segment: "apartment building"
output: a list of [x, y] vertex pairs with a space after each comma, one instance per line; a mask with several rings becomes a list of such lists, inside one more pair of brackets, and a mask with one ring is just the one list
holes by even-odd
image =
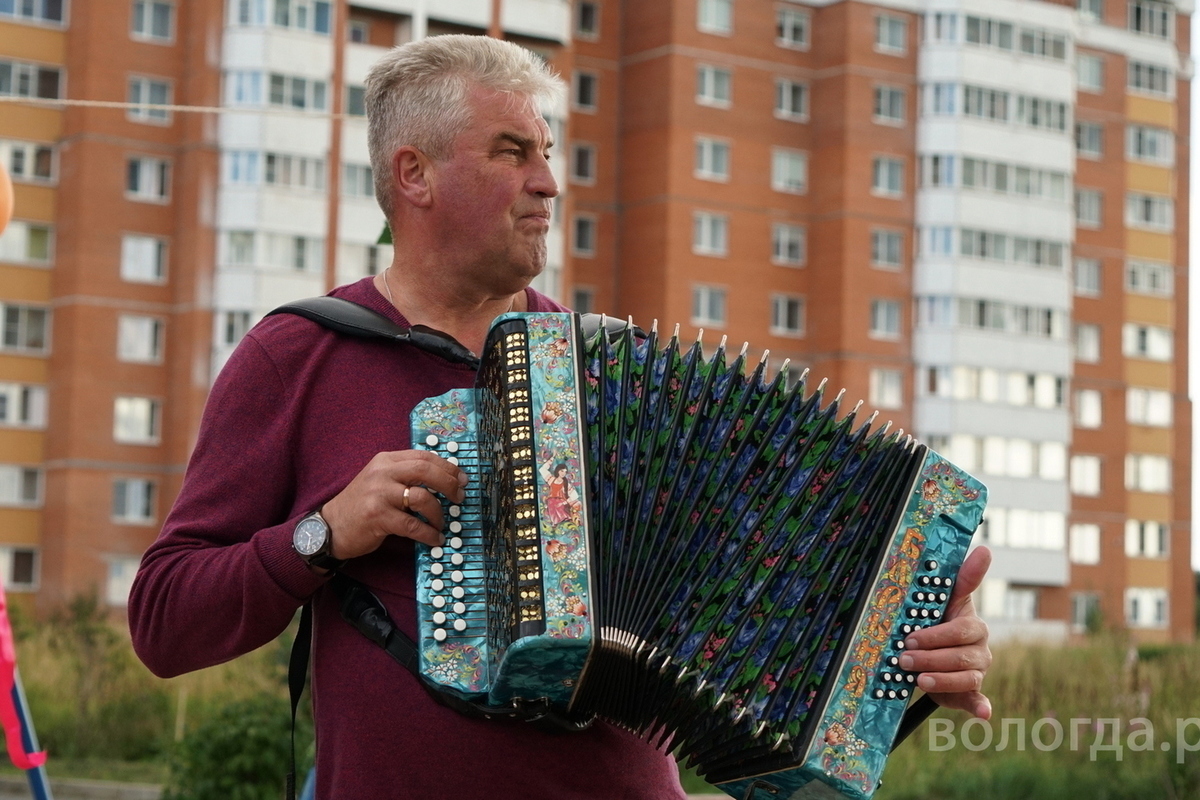
[[1187, 170], [1190, 4], [1137, 0], [891, 0], [879, 3], [701, 0], [641, 4], [598, 1], [576, 3], [569, 187], [576, 214], [569, 222], [574, 306], [684, 323], [687, 334], [727, 335], [806, 368], [946, 454], [990, 484], [991, 506], [979, 540], [991, 546], [996, 561], [977, 599], [996, 636], [1062, 641], [1097, 627], [1130, 628], [1142, 640], [1187, 639], [1194, 625], [1190, 555], [1190, 404], [1187, 398]]
[[[981, 537], [997, 557], [978, 602], [997, 635], [1063, 640], [1101, 626], [1128, 627], [1144, 640], [1185, 640], [1192, 633], [1190, 403], [1187, 398], [1187, 213], [1191, 5], [1154, 0], [891, 0], [884, 2], [761, 0], [359, 0], [352, 4], [319, 0], [99, 0], [0, 0], [0, 95], [24, 101], [0, 105], [0, 151], [16, 180], [16, 220], [0, 240], [0, 301], [6, 314], [0, 371], [0, 569], [10, 589], [33, 591], [45, 609], [88, 590], [120, 607], [137, 561], [177, 490], [208, 385], [244, 332], [274, 305], [376, 272], [391, 260], [372, 192], [362, 116], [362, 78], [388, 46], [445, 32], [509, 37], [546, 57], [570, 82], [568, 102], [548, 115], [562, 154], [549, 266], [538, 287], [582, 310], [599, 310], [746, 341], [838, 388], [944, 452], [989, 483], [993, 504]], [[45, 103], [61, 99], [156, 104], [119, 108]]]

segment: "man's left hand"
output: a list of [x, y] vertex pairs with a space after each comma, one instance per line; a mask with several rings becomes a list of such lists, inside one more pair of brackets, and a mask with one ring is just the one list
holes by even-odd
[[900, 667], [906, 670], [919, 672], [918, 685], [941, 706], [963, 710], [985, 720], [991, 717], [991, 703], [981, 692], [983, 677], [993, 661], [989, 646], [987, 625], [976, 615], [971, 595], [980, 585], [991, 562], [991, 552], [985, 547], [979, 547], [968, 556], [961, 568], [942, 623], [913, 632], [905, 639], [905, 652], [900, 659]]

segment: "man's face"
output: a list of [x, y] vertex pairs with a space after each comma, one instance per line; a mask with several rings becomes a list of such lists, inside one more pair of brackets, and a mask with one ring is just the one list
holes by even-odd
[[481, 282], [496, 293], [514, 293], [524, 288], [544, 268], [546, 261], [546, 236], [550, 224], [551, 200], [559, 191], [547, 160], [552, 142], [548, 126], [531, 99], [474, 87], [467, 96], [472, 109], [472, 122], [456, 138], [448, 160], [433, 162], [433, 200], [439, 226], [450, 250], [460, 256], [456, 264], [467, 272], [465, 279]]

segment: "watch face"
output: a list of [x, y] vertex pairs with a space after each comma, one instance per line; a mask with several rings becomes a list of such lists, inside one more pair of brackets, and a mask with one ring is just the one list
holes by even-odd
[[318, 552], [325, 543], [328, 530], [327, 526], [318, 519], [310, 517], [301, 521], [294, 530], [293, 545], [297, 552], [303, 556], [310, 556]]

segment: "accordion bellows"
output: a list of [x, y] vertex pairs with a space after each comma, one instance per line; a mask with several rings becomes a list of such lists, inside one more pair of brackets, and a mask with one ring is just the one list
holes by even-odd
[[908, 436], [870, 428], [797, 381], [718, 348], [714, 354], [631, 328], [584, 337], [574, 314], [527, 313], [502, 315], [493, 325], [475, 386], [420, 403], [412, 415], [413, 444], [454, 458], [472, 478], [462, 506], [447, 506], [446, 545], [418, 548], [418, 597], [422, 675], [443, 690], [496, 708], [542, 698], [576, 717], [598, 716], [671, 749], [681, 761], [733, 796], [748, 797], [761, 787], [776, 797], [871, 796], [916, 680], [897, 666], [905, 634], [940, 619], [972, 534], [981, 521], [986, 493], [982, 485]]

